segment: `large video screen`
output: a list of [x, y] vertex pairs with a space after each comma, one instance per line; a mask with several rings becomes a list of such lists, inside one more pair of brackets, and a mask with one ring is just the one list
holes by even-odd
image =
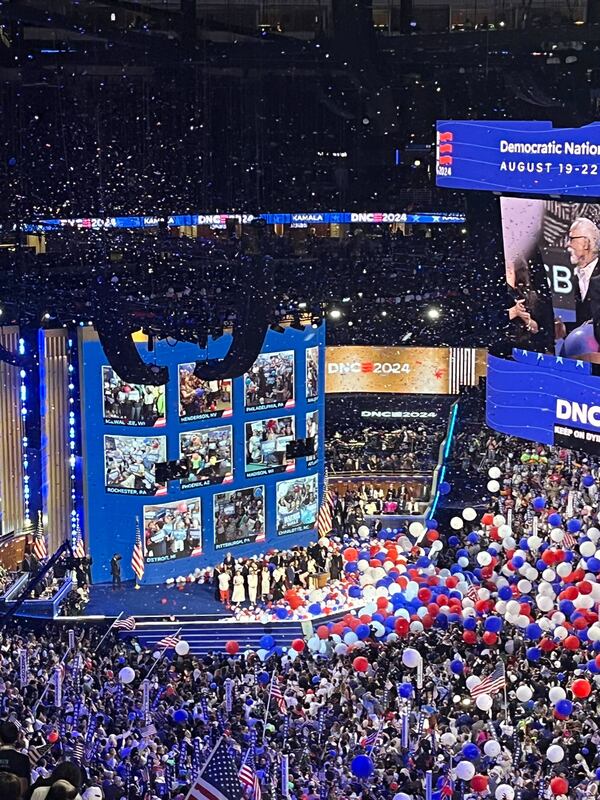
[[206, 381], [199, 378], [194, 375], [195, 362], [178, 364], [179, 398], [179, 414], [182, 421], [197, 421], [214, 418], [231, 416], [233, 412], [232, 405], [232, 379]]
[[600, 362], [600, 267], [598, 260], [600, 249], [600, 205], [591, 203], [503, 197], [501, 201], [502, 229], [506, 272], [507, 296], [506, 300], [510, 341], [514, 347], [551, 353], [560, 356]]
[[181, 480], [181, 488], [191, 488], [231, 482], [233, 478], [233, 442], [232, 425], [192, 431], [180, 434], [180, 457], [188, 460], [189, 472], [187, 477]]
[[311, 528], [315, 526], [318, 512], [318, 475], [309, 475], [303, 477], [280, 481], [277, 485], [277, 535], [284, 535]]
[[121, 494], [152, 495], [166, 494], [166, 486], [157, 484], [155, 474], [155, 467], [157, 463], [166, 461], [166, 437], [162, 436], [141, 437], [137, 436], [119, 436], [105, 435], [104, 440], [105, 484], [107, 492]]
[[265, 540], [265, 490], [263, 485], [249, 488], [241, 489], [215, 494], [213, 499], [214, 527], [214, 544], [215, 550], [224, 549], [251, 542], [261, 542]]
[[316, 399], [318, 395], [319, 375], [319, 347], [316, 346], [307, 348], [306, 353], [306, 396], [309, 401]]
[[260, 354], [251, 368], [244, 376], [244, 390], [245, 408], [249, 411], [294, 407], [294, 398], [295, 368], [294, 351], [288, 351]]
[[276, 472], [292, 471], [295, 465], [295, 461], [286, 457], [287, 446], [295, 439], [295, 421], [293, 415], [276, 418], [269, 418], [257, 421], [247, 422], [245, 426], [246, 449], [245, 458], [245, 467], [247, 476], [272, 474]]
[[187, 500], [165, 503], [158, 505], [150, 505], [144, 506], [144, 555], [147, 563], [155, 563], [200, 555], [202, 551], [202, 531], [201, 498], [195, 498]]
[[159, 427], [164, 427], [166, 423], [165, 414], [165, 387], [136, 384], [122, 380], [111, 366], [102, 366], [103, 408], [105, 424], [134, 426]]
[[307, 456], [307, 466], [311, 466], [317, 463], [319, 455], [319, 410], [315, 410], [306, 413], [306, 439], [312, 438], [314, 441], [314, 454], [311, 456]]

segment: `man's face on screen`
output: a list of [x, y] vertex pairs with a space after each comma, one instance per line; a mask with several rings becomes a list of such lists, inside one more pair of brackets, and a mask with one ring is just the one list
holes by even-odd
[[581, 225], [575, 224], [570, 227], [568, 238], [569, 242], [567, 249], [572, 266], [584, 266], [592, 260], [590, 241], [585, 231]]

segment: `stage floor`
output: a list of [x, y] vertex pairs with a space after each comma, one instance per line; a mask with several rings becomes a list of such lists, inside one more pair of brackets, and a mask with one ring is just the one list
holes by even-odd
[[110, 584], [95, 584], [90, 587], [90, 600], [83, 612], [84, 616], [97, 616], [116, 617], [122, 612], [124, 616], [133, 616], [137, 619], [160, 616], [181, 618], [185, 616], [192, 616], [216, 619], [232, 616], [230, 612], [215, 598], [213, 586], [193, 583], [183, 585], [181, 590], [173, 586], [169, 587], [162, 585], [143, 585], [137, 590], [133, 582], [124, 582], [121, 589], [113, 590]]

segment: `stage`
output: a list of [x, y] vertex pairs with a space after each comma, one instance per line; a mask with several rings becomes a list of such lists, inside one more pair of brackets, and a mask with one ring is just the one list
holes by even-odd
[[110, 584], [97, 584], [90, 586], [90, 599], [82, 613], [86, 617], [117, 617], [121, 612], [125, 616], [133, 616], [137, 619], [150, 618], [167, 618], [171, 616], [180, 619], [190, 617], [216, 620], [232, 616], [220, 601], [216, 600], [213, 586], [209, 584], [185, 583], [169, 586], [163, 584], [151, 585], [143, 585], [137, 590], [133, 581], [123, 582], [121, 589], [114, 590]]

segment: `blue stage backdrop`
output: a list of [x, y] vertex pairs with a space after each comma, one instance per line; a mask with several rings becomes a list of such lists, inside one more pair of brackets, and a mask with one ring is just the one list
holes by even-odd
[[[313, 533], [324, 480], [324, 325], [299, 331], [289, 328], [283, 334], [268, 330], [261, 354], [250, 372], [232, 381], [203, 382], [193, 376], [194, 359], [207, 354], [191, 344], [158, 342], [153, 353], [148, 353], [145, 337], [140, 337], [137, 345], [144, 360], [169, 367], [170, 380], [166, 387], [145, 387], [122, 381], [110, 367], [93, 328], [81, 328], [79, 344], [84, 468], [85, 531], [95, 582], [110, 581], [109, 561], [114, 553], [122, 554], [123, 579], [132, 578], [131, 559], [138, 524], [145, 560], [144, 583], [158, 583], [220, 561], [228, 550], [238, 557], [310, 541]], [[156, 481], [155, 463], [178, 458], [186, 454], [192, 467], [187, 477], [161, 485]], [[289, 441], [316, 434], [316, 456], [286, 460], [286, 446]], [[209, 358], [222, 358], [230, 346], [231, 336], [209, 342]]]

